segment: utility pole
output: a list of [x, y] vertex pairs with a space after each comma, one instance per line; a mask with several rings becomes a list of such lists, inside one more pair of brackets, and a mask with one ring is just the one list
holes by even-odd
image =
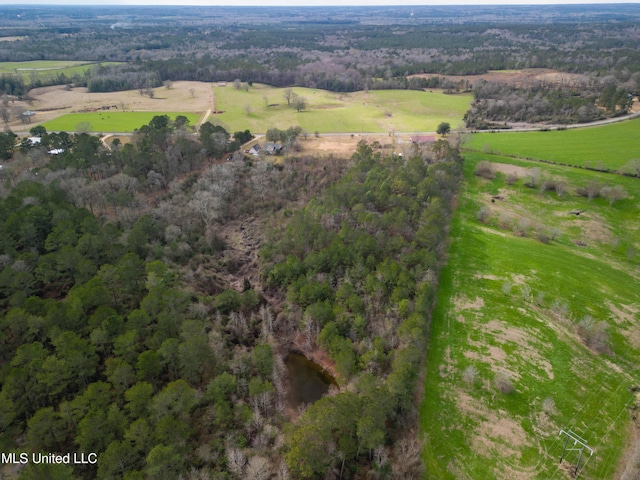
[[[584, 451], [587, 450], [592, 457], [594, 450], [587, 446], [587, 441], [582, 438], [570, 430], [565, 431], [561, 430], [559, 435], [565, 435], [566, 437], [563, 450], [560, 459], [560, 463], [562, 463], [566, 453], [572, 451], [578, 451], [579, 453], [577, 462], [574, 468], [574, 476], [577, 477], [580, 469], [580, 464]], [[573, 442], [573, 446], [568, 445], [570, 440], [574, 441]]]

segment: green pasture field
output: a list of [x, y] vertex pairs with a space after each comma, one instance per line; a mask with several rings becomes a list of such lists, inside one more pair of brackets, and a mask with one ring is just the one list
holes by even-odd
[[75, 67], [81, 65], [87, 65], [89, 62], [75, 61], [60, 61], [45, 60], [41, 61], [13, 62], [0, 62], [0, 74], [5, 73], [15, 73], [26, 72], [34, 70], [55, 70], [64, 68]]
[[314, 89], [295, 87], [293, 91], [307, 100], [307, 108], [301, 112], [289, 107], [283, 95], [285, 89], [255, 84], [247, 91], [235, 89], [230, 83], [224, 87], [212, 86], [216, 101], [216, 109], [225, 113], [213, 115], [210, 121], [224, 126], [229, 132], [249, 128], [252, 132], [263, 133], [274, 127], [282, 129], [298, 125], [311, 133], [318, 132], [322, 133], [339, 132], [348, 133], [400, 131], [405, 132], [434, 132], [440, 122], [449, 122], [453, 129], [458, 126], [471, 101], [471, 95], [447, 95], [437, 91], [432, 92], [399, 90], [359, 92], [343, 94]]
[[[584, 438], [594, 450], [593, 456], [583, 455], [580, 479], [613, 479], [629, 437], [629, 407], [634, 398], [628, 387], [640, 383], [637, 367], [640, 358], [640, 265], [640, 180], [633, 178], [472, 152], [465, 155], [465, 183], [452, 227], [448, 264], [441, 277], [438, 304], [432, 321], [425, 387], [420, 422], [424, 440], [424, 458], [428, 478], [448, 479], [469, 478], [476, 480], [531, 478], [543, 480], [567, 478], [566, 465], [577, 462], [578, 452], [566, 452], [567, 464], [559, 465], [565, 439], [558, 432], [569, 429]], [[563, 196], [526, 187], [522, 179], [509, 186], [504, 179], [507, 172], [524, 177], [527, 169], [538, 167], [547, 179], [566, 180], [570, 190]], [[591, 200], [576, 195], [576, 189], [593, 180], [624, 187], [629, 197], [611, 205], [603, 198]], [[609, 353], [599, 353], [586, 346], [579, 333], [579, 321], [588, 326], [587, 316], [593, 318], [589, 332], [605, 331], [609, 339]], [[493, 181], [474, 176], [475, 165], [484, 159], [504, 166]], [[515, 391], [508, 394], [499, 393], [493, 382], [497, 374], [509, 375]], [[555, 230], [557, 237], [545, 244], [537, 239], [537, 233]], [[513, 226], [526, 221], [526, 236], [515, 235]], [[489, 217], [481, 223], [477, 216], [482, 206], [488, 209]], [[608, 135], [608, 127], [602, 127], [604, 143]], [[582, 211], [581, 215], [569, 215], [569, 211]], [[597, 129], [590, 134], [601, 136]]]
[[90, 126], [89, 131], [94, 132], [120, 132], [124, 133], [133, 131], [148, 123], [154, 116], [167, 115], [172, 119], [179, 115], [185, 115], [189, 120], [191, 125], [197, 125], [201, 115], [196, 113], [164, 112], [122, 112], [110, 110], [95, 112], [67, 114], [42, 124], [48, 131], [68, 131], [72, 132], [77, 130], [78, 125], [88, 122]]
[[[99, 65], [98, 63], [79, 61], [58, 61], [45, 60], [41, 61], [15, 62], [0, 62], [0, 75], [5, 74], [17, 74], [21, 75], [27, 79], [34, 75], [38, 78], [63, 74], [67, 76], [72, 76], [76, 74], [82, 74], [88, 69]], [[118, 62], [104, 62], [100, 65], [112, 65], [118, 64]]]
[[472, 135], [467, 147], [476, 150], [526, 158], [547, 160], [562, 164], [593, 167], [603, 169], [618, 169], [631, 159], [640, 158], [640, 144], [638, 140], [638, 131], [640, 131], [640, 119], [627, 121], [596, 127], [589, 127], [556, 131], [481, 133]]

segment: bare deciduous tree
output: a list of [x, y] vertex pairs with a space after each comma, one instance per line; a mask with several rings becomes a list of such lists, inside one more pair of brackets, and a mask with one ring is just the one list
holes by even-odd
[[482, 177], [488, 179], [493, 179], [495, 176], [491, 163], [491, 162], [484, 160], [477, 163], [474, 174]]
[[229, 448], [226, 453], [227, 457], [228, 467], [232, 474], [236, 476], [239, 479], [244, 478], [244, 474], [247, 463], [247, 459], [241, 449], [235, 448]]
[[524, 217], [519, 219], [514, 228], [514, 234], [521, 236], [526, 236], [526, 235], [528, 231], [531, 226], [531, 222], [532, 221], [527, 218]]
[[221, 217], [223, 204], [221, 198], [212, 192], [206, 191], [199, 191], [194, 194], [193, 199], [189, 202], [189, 206], [195, 210], [199, 215], [204, 225], [210, 225], [215, 221]]
[[556, 413], [557, 413], [555, 402], [552, 397], [548, 397], [543, 400], [542, 404], [542, 408], [545, 413], [550, 416]]
[[560, 198], [564, 197], [568, 190], [568, 186], [567, 182], [563, 180], [560, 180], [555, 183], [555, 190], [558, 197]]
[[620, 170], [623, 174], [633, 175], [640, 178], [640, 159], [630, 159]]
[[519, 178], [517, 174], [518, 173], [510, 172], [512, 173], [508, 173], [505, 180], [508, 185], [513, 185], [517, 182]]
[[0, 109], [0, 117], [7, 125], [10, 120], [11, 120], [11, 114], [10, 109], [6, 106], [1, 104]]
[[611, 187], [609, 186], [603, 187], [600, 192], [601, 196], [609, 201], [609, 205], [611, 206], [617, 201], [625, 199], [628, 196], [626, 190], [620, 185], [616, 185]]
[[278, 467], [276, 477], [277, 480], [290, 480], [291, 478], [288, 468], [285, 462], [283, 461], [282, 460]]
[[597, 198], [600, 194], [601, 188], [602, 188], [602, 184], [596, 180], [592, 180], [583, 188], [578, 189], [579, 194], [587, 197], [590, 202], [593, 198]]
[[211, 476], [208, 470], [204, 469], [197, 469], [193, 466], [186, 476], [186, 477], [181, 475], [178, 480], [211, 480]]
[[270, 478], [271, 474], [270, 462], [267, 458], [260, 456], [254, 456], [249, 459], [244, 478], [248, 480], [266, 480]]
[[163, 175], [153, 170], [150, 170], [147, 175], [147, 184], [150, 190], [155, 191], [159, 190], [167, 185], [166, 184], [165, 179]]
[[112, 192], [116, 192], [120, 190], [124, 190], [129, 193], [132, 194], [136, 192], [138, 188], [138, 181], [136, 178], [123, 173], [119, 173], [107, 179], [106, 180], [106, 185], [110, 188]]
[[512, 393], [515, 389], [512, 380], [508, 374], [500, 372], [496, 374], [494, 380], [494, 384], [497, 390], [501, 393], [506, 395]]
[[491, 215], [491, 210], [486, 206], [484, 206], [480, 208], [476, 215], [477, 219], [477, 220], [484, 223]]
[[609, 353], [609, 333], [606, 331], [608, 326], [604, 321], [596, 322], [594, 318], [589, 315], [587, 315], [578, 322], [577, 328], [578, 334], [586, 345], [599, 353]]
[[527, 172], [527, 175], [525, 185], [531, 188], [536, 188], [540, 184], [542, 177], [542, 173], [539, 167], [534, 167]]
[[567, 302], [560, 299], [556, 299], [552, 302], [551, 309], [552, 313], [560, 320], [564, 320], [569, 319], [570, 309], [569, 311], [569, 306]]
[[471, 386], [475, 385], [476, 382], [478, 377], [478, 369], [473, 365], [469, 365], [463, 372], [463, 373], [462, 377], [464, 382]]
[[394, 454], [395, 460], [391, 462], [391, 478], [397, 480], [417, 480], [423, 478], [423, 466], [421, 458], [421, 444], [410, 432], [407, 437], [400, 439], [394, 449]]
[[90, 122], [84, 121], [77, 124], [75, 129], [77, 134], [87, 133], [91, 131], [92, 131], [92, 126]]
[[290, 106], [291, 104], [292, 98], [294, 93], [292, 89], [290, 88], [286, 88], [283, 93], [283, 96], [287, 102], [287, 105]]

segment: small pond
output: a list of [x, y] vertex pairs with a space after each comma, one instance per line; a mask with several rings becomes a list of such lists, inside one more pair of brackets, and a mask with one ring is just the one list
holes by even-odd
[[290, 406], [297, 407], [303, 404], [311, 404], [318, 400], [329, 391], [330, 385], [336, 384], [335, 380], [328, 374], [324, 370], [321, 366], [309, 360], [303, 355], [295, 353], [289, 353], [285, 360], [285, 364], [287, 368], [289, 381], [289, 391], [287, 395], [287, 400]]

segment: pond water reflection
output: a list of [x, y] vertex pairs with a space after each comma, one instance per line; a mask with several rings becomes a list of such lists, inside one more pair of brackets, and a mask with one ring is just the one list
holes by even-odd
[[303, 404], [311, 404], [318, 400], [329, 391], [329, 386], [337, 383], [331, 376], [327, 374], [321, 366], [309, 360], [303, 355], [295, 353], [289, 353], [285, 360], [288, 373], [289, 383], [289, 391], [287, 395], [287, 400], [290, 406], [295, 408]]

